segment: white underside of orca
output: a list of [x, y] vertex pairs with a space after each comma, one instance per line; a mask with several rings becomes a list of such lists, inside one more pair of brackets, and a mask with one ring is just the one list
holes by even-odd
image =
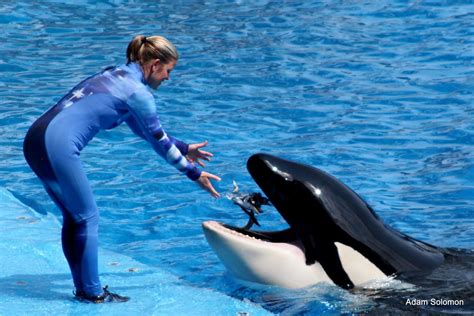
[[[238, 278], [253, 282], [296, 289], [306, 287], [321, 282], [333, 283], [318, 262], [308, 266], [301, 246], [292, 243], [270, 242], [251, 237], [230, 229], [215, 221], [208, 221], [203, 223], [203, 229], [208, 242], [231, 274]], [[366, 283], [388, 277], [360, 253], [345, 244], [335, 242], [342, 266], [355, 286], [361, 286]]]

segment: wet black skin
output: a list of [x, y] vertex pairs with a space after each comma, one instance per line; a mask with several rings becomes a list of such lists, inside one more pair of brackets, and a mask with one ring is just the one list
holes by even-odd
[[250, 157], [247, 163], [249, 173], [290, 226], [289, 230], [278, 232], [253, 232], [241, 230], [242, 232], [269, 241], [285, 241], [298, 240], [303, 244], [307, 265], [318, 261], [335, 284], [347, 289], [354, 286], [342, 267], [335, 243], [339, 242], [351, 247], [366, 257], [387, 275], [410, 272], [421, 273], [428, 273], [442, 264], [445, 256], [438, 248], [405, 235], [384, 224], [366, 202], [348, 187], [334, 177], [316, 168], [265, 154], [257, 154]]

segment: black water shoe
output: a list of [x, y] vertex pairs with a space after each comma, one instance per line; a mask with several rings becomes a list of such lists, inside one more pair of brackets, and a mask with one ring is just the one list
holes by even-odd
[[74, 292], [75, 297], [78, 301], [90, 303], [97, 303], [95, 304], [104, 303], [109, 303], [116, 302], [116, 303], [129, 301], [130, 297], [123, 296], [113, 293], [109, 292], [108, 287], [109, 286], [105, 286], [103, 289], [103, 293], [101, 295], [97, 296], [89, 296], [84, 293], [85, 292], [79, 291]]

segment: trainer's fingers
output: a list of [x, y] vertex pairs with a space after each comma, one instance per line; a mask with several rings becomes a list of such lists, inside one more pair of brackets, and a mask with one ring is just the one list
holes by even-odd
[[205, 167], [205, 165], [202, 161], [198, 160], [197, 159], [197, 163], [202, 167]]
[[217, 198], [220, 197], [220, 194], [216, 191], [212, 185], [213, 184], [208, 183], [210, 184], [208, 188], [209, 192], [211, 193], [213, 197]]
[[209, 157], [213, 157], [213, 154], [209, 152], [205, 151], [199, 150], [199, 155], [200, 153], [201, 158], [206, 159], [210, 160], [209, 159]]
[[211, 174], [207, 172], [202, 172], [202, 176], [203, 175], [208, 178], [215, 179], [213, 180], [221, 181], [221, 178], [215, 175]]
[[195, 144], [197, 150], [198, 149], [204, 147], [208, 145], [208, 141], [206, 139], [206, 141], [199, 143]]
[[216, 190], [212, 184], [211, 181], [208, 180], [208, 187], [207, 187], [209, 191], [212, 195], [213, 197], [217, 198], [221, 196]]
[[205, 156], [200, 156], [196, 158], [199, 159], [203, 159], [201, 160], [211, 161], [211, 159], [209, 157]]

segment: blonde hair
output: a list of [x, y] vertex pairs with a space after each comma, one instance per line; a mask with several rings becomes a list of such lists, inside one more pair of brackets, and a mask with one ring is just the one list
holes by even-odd
[[176, 47], [169, 41], [165, 38], [161, 36], [153, 36], [147, 37], [143, 35], [136, 35], [130, 42], [127, 48], [127, 64], [131, 62], [136, 62], [142, 65], [153, 59], [158, 59], [165, 64], [166, 64], [172, 61], [177, 61], [179, 57]]

